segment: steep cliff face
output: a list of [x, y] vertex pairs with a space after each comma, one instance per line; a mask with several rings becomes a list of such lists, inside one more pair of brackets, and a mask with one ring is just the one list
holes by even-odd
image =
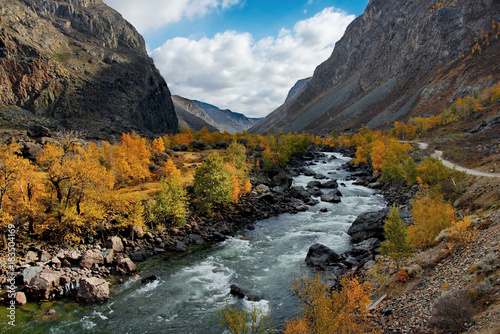
[[388, 121], [403, 120], [415, 115], [427, 115], [439, 111], [445, 104], [473, 91], [490, 85], [499, 79], [500, 70], [498, 63], [500, 6], [500, 0], [457, 0], [444, 2], [411, 0], [371, 0], [364, 13], [349, 25], [342, 39], [338, 41], [329, 59], [317, 67], [312, 78], [302, 90], [250, 130], [259, 133], [283, 131], [322, 131], [336, 129], [356, 128], [364, 124], [372, 128], [383, 127]]
[[0, 103], [6, 110], [11, 106], [16, 106], [33, 113], [25, 123], [41, 123], [53, 128], [65, 128], [84, 131], [90, 137], [106, 137], [133, 130], [145, 135], [158, 134], [177, 131], [178, 123], [168, 87], [146, 52], [144, 40], [131, 25], [122, 18], [120, 14], [108, 7], [100, 0], [4, 0], [0, 5]]

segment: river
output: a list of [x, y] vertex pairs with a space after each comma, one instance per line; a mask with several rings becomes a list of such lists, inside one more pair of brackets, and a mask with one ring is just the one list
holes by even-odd
[[[127, 279], [125, 283], [113, 287], [110, 301], [101, 305], [82, 306], [64, 301], [56, 301], [44, 303], [30, 303], [18, 309], [18, 325], [15, 333], [112, 333], [224, 333], [217, 319], [217, 312], [228, 303], [248, 309], [259, 308], [270, 315], [277, 328], [282, 328], [284, 321], [296, 313], [296, 298], [290, 293], [288, 284], [294, 272], [299, 272], [309, 247], [315, 243], [321, 243], [338, 252], [342, 252], [352, 247], [349, 236], [345, 233], [354, 219], [363, 212], [380, 210], [386, 205], [381, 195], [375, 195], [373, 190], [344, 181], [349, 176], [348, 172], [337, 169], [350, 158], [334, 154], [339, 159], [329, 159], [334, 155], [328, 152], [325, 161], [310, 167], [314, 171], [338, 180], [346, 186], [339, 188], [343, 195], [341, 203], [335, 204], [322, 202], [299, 214], [285, 214], [257, 222], [254, 230], [243, 231], [221, 243], [176, 256], [166, 262], [161, 256], [139, 264], [139, 275]], [[229, 294], [230, 284], [235, 284], [247, 291], [250, 295], [257, 297], [258, 301], [241, 300]], [[141, 277], [156, 274], [161, 279], [145, 285], [141, 285]], [[314, 178], [301, 175], [294, 179], [294, 184], [304, 186]], [[39, 316], [48, 308], [58, 311], [54, 316]], [[320, 208], [327, 208], [328, 212], [320, 212]]]

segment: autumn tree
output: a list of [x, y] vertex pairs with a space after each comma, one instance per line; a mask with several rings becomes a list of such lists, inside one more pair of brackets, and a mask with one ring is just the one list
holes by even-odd
[[[17, 217], [27, 217], [32, 220], [34, 213], [38, 210], [35, 206], [35, 200], [38, 190], [39, 183], [37, 179], [34, 167], [27, 159], [22, 158], [19, 154], [19, 146], [14, 143], [10, 144], [5, 144], [0, 147], [0, 228], [3, 238], [4, 247], [8, 246], [7, 245], [4, 232], [6, 227]], [[31, 231], [33, 228], [31, 220], [30, 227]]]
[[402, 218], [399, 215], [399, 209], [394, 203], [384, 224], [384, 233], [386, 241], [382, 242], [380, 253], [383, 255], [387, 256], [396, 262], [397, 270], [399, 270], [399, 265], [401, 261], [413, 255], [413, 248], [409, 240], [407, 228], [404, 226]]
[[449, 179], [451, 172], [446, 166], [444, 166], [441, 160], [431, 157], [427, 157], [416, 167], [416, 171], [418, 176], [422, 181], [424, 183], [431, 185], [436, 184], [442, 181]]
[[133, 132], [132, 134], [122, 134], [121, 143], [121, 149], [125, 155], [121, 156], [125, 159], [120, 163], [126, 163], [129, 167], [124, 169], [129, 171], [128, 179], [137, 182], [144, 181], [149, 175], [149, 170], [148, 168], [150, 153], [147, 148], [147, 143], [145, 138], [142, 138]]
[[213, 153], [206, 158], [206, 160], [196, 171], [194, 177], [194, 183], [195, 193], [206, 211], [210, 212], [214, 204], [227, 203], [232, 202], [232, 188], [233, 182], [231, 170], [225, 165], [223, 160], [218, 153]]
[[413, 246], [418, 249], [424, 249], [432, 245], [435, 239], [441, 231], [451, 226], [455, 213], [453, 207], [449, 203], [445, 201], [440, 193], [435, 190], [430, 190], [424, 186], [423, 188], [412, 201], [412, 219], [414, 224], [408, 227], [409, 237]]
[[334, 280], [329, 277], [323, 278], [321, 274], [309, 274], [303, 270], [299, 276], [295, 274], [290, 284], [293, 293], [297, 296], [300, 309], [300, 315], [296, 318], [287, 322], [284, 333], [289, 334], [315, 333], [319, 334], [342, 333], [365, 333], [370, 329], [366, 317], [368, 313], [367, 307], [370, 302], [370, 297], [372, 289], [371, 285], [367, 282], [360, 282], [357, 278], [348, 276], [344, 277], [340, 280], [341, 290], [332, 290], [325, 282], [325, 280]]
[[39, 164], [46, 172], [47, 181], [56, 194], [56, 202], [53, 206], [55, 229], [60, 231], [66, 241], [80, 241], [80, 236], [86, 233], [93, 233], [96, 224], [104, 218], [106, 210], [102, 203], [102, 199], [106, 199], [114, 183], [113, 174], [102, 165], [96, 156], [96, 148], [94, 144], [90, 144], [86, 149], [79, 147], [65, 148], [55, 144], [46, 144], [39, 159]]
[[151, 154], [153, 154], [163, 152], [165, 151], [165, 147], [162, 138], [157, 138], [153, 140], [151, 144]]
[[229, 167], [233, 175], [232, 177], [233, 187], [233, 201], [236, 202], [239, 194], [242, 193], [248, 193], [251, 189], [251, 184], [249, 179], [248, 170], [248, 166], [246, 160], [246, 150], [244, 146], [240, 144], [236, 141], [233, 141], [226, 150], [224, 158], [225, 163], [229, 164]]
[[170, 221], [179, 226], [184, 226], [188, 212], [188, 199], [186, 190], [180, 180], [180, 171], [173, 165], [169, 167], [168, 175], [162, 178], [160, 184], [159, 191], [155, 198], [153, 206], [153, 213], [155, 218], [165, 223], [170, 222]]
[[224, 328], [228, 330], [232, 334], [259, 334], [272, 333], [274, 326], [272, 325], [270, 316], [265, 314], [261, 309], [253, 308], [249, 312], [237, 307], [232, 307], [227, 305], [218, 312], [218, 320]]

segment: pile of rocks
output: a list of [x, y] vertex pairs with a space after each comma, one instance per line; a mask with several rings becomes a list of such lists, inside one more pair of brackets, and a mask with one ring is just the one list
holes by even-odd
[[104, 279], [112, 274], [126, 275], [136, 271], [137, 267], [124, 253], [124, 247], [121, 238], [115, 236], [108, 239], [105, 248], [98, 246], [84, 250], [59, 250], [55, 255], [43, 250], [29, 250], [19, 262], [18, 273], [16, 280], [17, 291], [15, 300], [21, 305], [31, 300], [52, 299], [64, 297], [73, 298], [80, 302], [87, 303], [100, 302], [109, 299], [109, 283]]

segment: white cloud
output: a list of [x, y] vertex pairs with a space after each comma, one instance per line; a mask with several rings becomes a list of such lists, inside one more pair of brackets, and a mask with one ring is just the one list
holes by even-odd
[[222, 9], [230, 7], [239, 3], [239, 0], [146, 0], [102, 0], [108, 5], [122, 14], [124, 18], [130, 22], [139, 32], [143, 34], [149, 31], [161, 28], [169, 24], [177, 22], [184, 18], [189, 18], [202, 17], [214, 10], [221, 8]]
[[198, 40], [183, 38], [170, 39], [151, 53], [156, 65], [164, 76], [173, 94], [210, 103], [222, 108], [228, 108], [236, 112], [240, 112], [252, 117], [264, 116], [282, 104], [289, 90], [297, 80], [311, 76], [316, 66], [329, 57], [337, 40], [342, 36], [347, 26], [355, 17], [332, 8], [327, 8], [311, 18], [296, 23], [292, 30], [282, 29], [277, 37], [269, 37], [255, 41], [250, 33], [238, 33], [230, 30], [220, 33], [211, 38], [202, 38]]

